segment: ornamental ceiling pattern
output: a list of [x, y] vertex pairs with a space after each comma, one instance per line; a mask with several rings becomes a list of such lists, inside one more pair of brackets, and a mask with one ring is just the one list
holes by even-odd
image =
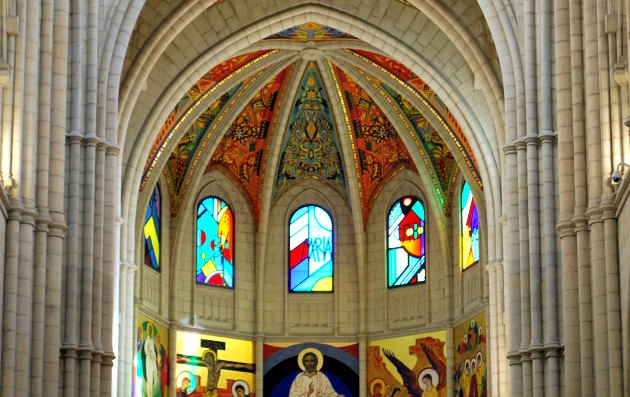
[[247, 77], [243, 82], [237, 84], [208, 107], [193, 123], [184, 134], [171, 154], [168, 159], [164, 171], [171, 198], [171, 215], [176, 216], [195, 171], [198, 167], [199, 159], [202, 155], [209, 139], [225, 117], [232, 105], [238, 100], [245, 90], [263, 74], [264, 70], [252, 76]]
[[410, 104], [411, 103], [399, 93], [381, 82], [381, 86], [395, 102], [408, 122], [412, 127], [429, 158], [434, 172], [438, 179], [442, 202], [447, 213], [451, 207], [453, 191], [455, 182], [458, 172], [458, 168], [455, 159], [445, 143], [436, 130], [429, 122], [423, 114]]
[[292, 65], [283, 70], [260, 90], [245, 107], [230, 127], [216, 149], [207, 167], [206, 171], [217, 169], [225, 173], [240, 189], [245, 195], [257, 224], [259, 219], [262, 187], [264, 173], [271, 136], [274, 131], [278, 115], [277, 109], [283, 101], [287, 83], [292, 75], [294, 66]]
[[349, 198], [345, 170], [329, 105], [329, 101], [322, 83], [322, 78], [317, 66], [314, 62], [309, 62], [302, 78], [298, 95], [293, 108], [287, 134], [283, 142], [281, 156], [275, 180], [274, 199], [295, 183], [307, 177], [313, 177], [329, 183], [343, 196]]
[[317, 42], [335, 40], [359, 40], [353, 36], [328, 26], [316, 23], [310, 22], [304, 24], [298, 25], [267, 37], [261, 41], [290, 41], [305, 42], [312, 41]]
[[364, 60], [386, 72], [412, 89], [419, 99], [429, 106], [443, 123], [462, 154], [469, 168], [481, 188], [483, 185], [479, 175], [478, 166], [471, 147], [461, 127], [454, 116], [435, 92], [418, 76], [408, 68], [402, 64], [382, 55], [362, 50], [345, 50], [356, 57]]
[[[265, 49], [236, 56], [217, 65], [201, 77], [178, 102], [162, 126], [146, 161], [140, 188], [144, 188], [163, 151], [173, 136], [182, 137], [167, 160], [163, 172], [169, 189], [172, 216], [177, 214], [196, 171], [220, 170], [233, 181], [247, 200], [257, 224], [260, 219], [265, 178], [271, 186], [271, 203], [296, 184], [308, 178], [314, 178], [330, 185], [349, 201], [348, 172], [356, 172], [362, 215], [365, 221], [382, 187], [404, 168], [417, 172], [419, 166], [427, 170], [445, 212], [448, 217], [459, 168], [446, 143], [452, 140], [462, 153], [462, 157], [481, 187], [477, 164], [470, 145], [457, 121], [435, 92], [418, 76], [405, 66], [385, 56], [363, 50], [351, 49], [353, 41], [363, 43], [355, 37], [320, 23], [305, 23], [269, 36], [257, 44], [285, 41], [313, 46], [314, 42], [338, 41], [342, 49], [322, 52], [315, 61], [311, 57], [279, 67], [278, 62], [291, 59], [285, 50]], [[252, 98], [240, 98], [254, 93], [249, 87], [274, 67], [281, 71], [258, 90]], [[404, 131], [415, 144], [408, 149], [387, 116], [397, 115]], [[329, 95], [337, 95], [342, 109], [334, 114], [343, 117], [335, 124]], [[397, 84], [384, 83], [374, 76], [373, 69], [391, 77]], [[219, 140], [214, 153], [203, 154], [210, 139]], [[351, 150], [344, 156], [340, 149], [340, 138], [348, 139]], [[370, 85], [370, 93], [378, 93], [380, 102], [385, 108], [380, 108], [364, 88], [366, 84]], [[201, 106], [208, 106], [208, 97], [213, 94], [223, 94], [203, 112]], [[268, 154], [275, 141], [279, 146], [279, 156], [273, 158]], [[421, 156], [422, 162], [415, 165], [408, 150], [413, 150]], [[437, 130], [425, 116], [428, 111], [440, 124]], [[190, 125], [189, 117], [201, 113], [187, 130], [183, 131], [182, 125]], [[297, 75], [298, 63], [304, 63], [305, 73]], [[211, 159], [203, 167], [198, 163], [202, 157]], [[422, 105], [419, 110], [410, 102], [417, 99]], [[335, 87], [336, 92], [326, 92], [325, 86]], [[218, 128], [226, 134], [220, 137], [215, 134]], [[356, 80], [349, 76], [347, 68], [351, 68]], [[318, 69], [325, 66], [326, 75]], [[278, 120], [284, 114], [288, 120]], [[344, 168], [353, 163], [352, 169]]]
[[404, 144], [398, 135], [395, 128], [364, 89], [338, 67], [334, 66], [334, 71], [340, 90], [340, 95], [345, 107], [346, 120], [349, 128], [352, 132], [355, 160], [360, 182], [360, 193], [362, 204], [364, 221], [366, 221], [371, 207], [384, 184], [405, 167], [417, 172], [417, 171]]
[[185, 95], [180, 99], [163, 124], [154, 142], [144, 167], [143, 175], [140, 189], [143, 189], [163, 149], [168, 143], [187, 114], [215, 89], [220, 85], [224, 84], [240, 71], [249, 66], [262, 59], [265, 54], [269, 55], [272, 51], [266, 50], [262, 50], [234, 57], [219, 64], [201, 77], [193, 86], [189, 88]]

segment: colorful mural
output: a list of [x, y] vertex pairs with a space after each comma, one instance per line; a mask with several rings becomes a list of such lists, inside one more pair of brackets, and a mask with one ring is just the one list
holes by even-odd
[[333, 292], [333, 273], [334, 267], [333, 242], [333, 226], [331, 216], [323, 209], [314, 205], [300, 207], [292, 216], [289, 223], [289, 291], [294, 292]]
[[180, 203], [180, 193], [182, 193], [185, 179], [196, 151], [218, 114], [223, 110], [226, 105], [243, 86], [239, 83], [213, 103], [202, 115], [197, 118], [186, 132], [173, 151], [170, 155], [164, 170], [169, 189], [171, 196], [171, 212], [175, 215]]
[[[301, 397], [308, 396], [335, 397], [341, 395], [347, 397], [359, 397], [359, 343], [346, 344], [342, 343], [302, 343], [298, 344], [286, 343], [265, 343], [263, 347], [264, 361], [264, 395], [271, 397]], [[308, 392], [312, 387], [312, 394]]]
[[455, 159], [445, 143], [435, 129], [424, 116], [421, 112], [416, 109], [411, 103], [400, 94], [385, 84], [381, 83], [381, 87], [391, 98], [396, 104], [407, 121], [413, 128], [417, 136], [420, 143], [430, 159], [434, 174], [438, 177], [439, 187], [441, 191], [442, 204], [445, 210], [450, 210], [455, 181], [458, 174], [458, 168]]
[[333, 67], [340, 91], [341, 99], [346, 107], [346, 120], [349, 128], [352, 132], [355, 154], [360, 181], [360, 190], [364, 220], [366, 220], [370, 210], [378, 194], [386, 182], [402, 169], [407, 168], [416, 171], [408, 151], [393, 126], [381, 110], [374, 102], [364, 89], [338, 67]]
[[388, 287], [396, 287], [426, 282], [426, 249], [425, 214], [424, 206], [418, 198], [411, 196], [406, 196], [396, 201], [389, 211], [387, 225]]
[[420, 335], [400, 337], [375, 341], [368, 343], [367, 359], [368, 394], [372, 397], [447, 397], [447, 372], [445, 350], [446, 331], [441, 331]]
[[485, 397], [488, 395], [487, 384], [487, 356], [486, 337], [484, 333], [486, 329], [485, 322], [485, 312], [484, 312], [456, 326], [453, 331], [454, 345], [455, 368], [454, 388], [456, 397]]
[[293, 64], [282, 71], [256, 94], [230, 127], [216, 149], [210, 161], [206, 170], [219, 169], [226, 173], [245, 195], [247, 199], [257, 224], [259, 218], [262, 186], [268, 150], [278, 115], [275, 111], [278, 104], [281, 103], [293, 70]]
[[143, 230], [144, 234], [145, 257], [144, 264], [160, 272], [160, 258], [161, 216], [162, 206], [160, 189], [158, 184], [156, 184], [145, 213]]
[[218, 127], [223, 125], [221, 122], [229, 110], [240, 97], [265, 71], [262, 70], [246, 78], [243, 82], [236, 85], [211, 105], [202, 115], [197, 118], [186, 132], [168, 159], [164, 171], [171, 198], [171, 216], [176, 216], [195, 171], [199, 165], [199, 161], [210, 138]]
[[175, 131], [177, 126], [185, 116], [193, 107], [198, 105], [203, 99], [218, 87], [231, 79], [242, 70], [271, 54], [278, 51], [263, 50], [237, 56], [220, 63], [205, 74], [194, 84], [180, 100], [171, 112], [162, 126], [153, 144], [144, 167], [140, 189], [143, 189], [163, 149], [169, 142]]
[[234, 216], [230, 208], [225, 201], [216, 197], [207, 197], [198, 204], [197, 219], [196, 279], [197, 283], [230, 288], [234, 288]]
[[168, 329], [157, 322], [140, 313], [138, 317], [137, 328], [136, 351], [133, 361], [133, 378], [132, 383], [133, 387], [132, 394], [133, 397], [162, 397], [168, 395], [169, 368], [168, 347], [169, 336]]
[[477, 162], [474, 155], [471, 147], [461, 127], [458, 123], [454, 116], [439, 97], [423, 80], [404, 65], [385, 56], [367, 51], [361, 50], [346, 50], [346, 52], [372, 65], [389, 74], [395, 79], [401, 82], [425, 104], [431, 112], [441, 120], [443, 125], [449, 133], [451, 138], [460, 150], [464, 159], [469, 167], [480, 187], [482, 187], [482, 182], [479, 175]]
[[295, 183], [307, 177], [313, 177], [328, 182], [345, 197], [348, 197], [345, 172], [339, 148], [338, 141], [329, 107], [329, 102], [322, 84], [322, 77], [315, 63], [309, 62], [301, 82], [300, 87], [290, 120], [289, 127], [283, 143], [281, 156], [275, 180], [274, 199]]
[[250, 341], [178, 331], [176, 341], [176, 349], [177, 355], [175, 372], [176, 376], [177, 397], [255, 397], [255, 350], [254, 343]]
[[460, 207], [461, 209], [461, 249], [460, 260], [461, 270], [465, 270], [478, 263], [480, 256], [479, 249], [479, 215], [476, 202], [470, 189], [468, 182], [464, 182], [462, 187]]
[[328, 26], [312, 22], [308, 22], [285, 30], [267, 37], [261, 41], [272, 41], [272, 40], [305, 42], [312, 41], [317, 42], [335, 40], [359, 40], [353, 36]]

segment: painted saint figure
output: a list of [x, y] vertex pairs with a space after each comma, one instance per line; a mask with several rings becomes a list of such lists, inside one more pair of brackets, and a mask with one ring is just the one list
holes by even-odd
[[344, 397], [336, 392], [326, 375], [319, 371], [322, 365], [318, 366], [319, 362], [318, 356], [312, 351], [307, 351], [302, 358], [302, 364], [304, 372], [298, 374], [292, 383], [289, 393], [289, 397]]
[[160, 385], [160, 376], [158, 371], [157, 356], [157, 351], [153, 337], [154, 331], [154, 327], [150, 324], [147, 328], [148, 334], [143, 344], [145, 370], [146, 382], [146, 391], [148, 397], [154, 397], [154, 389]]
[[432, 375], [428, 374], [425, 374], [422, 378], [422, 383], [424, 387], [424, 389], [422, 393], [422, 397], [438, 397], [438, 394], [437, 389], [433, 384], [433, 379]]

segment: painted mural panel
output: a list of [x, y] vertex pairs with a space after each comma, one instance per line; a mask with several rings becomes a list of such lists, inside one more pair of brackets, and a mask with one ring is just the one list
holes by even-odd
[[485, 313], [482, 313], [455, 327], [453, 332], [455, 355], [455, 397], [483, 397], [487, 396], [487, 379], [486, 362], [487, 354], [485, 330]]
[[177, 358], [176, 363], [176, 389], [178, 397], [255, 397], [255, 350], [254, 343], [250, 341], [178, 331], [176, 345]]
[[368, 395], [374, 397], [447, 397], [447, 390], [445, 345], [446, 335], [445, 330], [436, 332], [374, 341], [368, 343], [367, 359]]
[[168, 364], [169, 360], [168, 355], [168, 339], [169, 341], [168, 329], [157, 322], [146, 316], [139, 314], [137, 325], [136, 353], [133, 360], [133, 386], [132, 395], [135, 397], [160, 397], [168, 395], [168, 389], [169, 369]]
[[297, 344], [287, 343], [276, 343], [272, 344], [264, 344], [264, 380], [265, 396], [272, 397], [334, 397], [338, 396], [351, 397], [359, 397], [359, 345], [355, 343], [301, 343]]

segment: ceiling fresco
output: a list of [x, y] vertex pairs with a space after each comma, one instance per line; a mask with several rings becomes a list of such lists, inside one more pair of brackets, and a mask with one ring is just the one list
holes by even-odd
[[481, 188], [482, 182], [479, 175], [478, 166], [471, 147], [461, 127], [454, 116], [444, 104], [437, 94], [418, 76], [402, 64], [382, 55], [362, 50], [346, 50], [346, 52], [364, 60], [384, 71], [413, 90], [412, 92], [427, 105], [442, 122], [451, 136], [451, 138], [460, 150], [469, 168]]
[[287, 84], [293, 72], [294, 64], [283, 70], [256, 94], [239, 115], [228, 130], [216, 149], [207, 167], [206, 171], [217, 169], [225, 173], [240, 189], [245, 195], [257, 224], [259, 218], [263, 178], [271, 136], [275, 130], [278, 114], [276, 110], [283, 102]]
[[[377, 53], [352, 48], [355, 37], [328, 26], [316, 23], [306, 23], [269, 36], [257, 44], [290, 41], [310, 46], [317, 42], [340, 41], [341, 49], [316, 53], [315, 59], [304, 56], [290, 61], [292, 65], [277, 67], [280, 60], [290, 60], [291, 50], [265, 49], [236, 56], [212, 68], [191, 87], [170, 113], [161, 128], [146, 162], [141, 185], [143, 189], [169, 140], [176, 135], [180, 140], [168, 157], [163, 172], [168, 186], [172, 216], [177, 215], [195, 172], [217, 170], [227, 175], [245, 196], [257, 225], [264, 199], [274, 201], [296, 184], [310, 178], [328, 184], [350, 203], [348, 174], [357, 175], [362, 217], [366, 221], [373, 204], [384, 185], [404, 168], [417, 172], [420, 166], [429, 175], [445, 215], [449, 217], [453, 193], [460, 168], [448, 147], [457, 147], [475, 179], [482, 186], [472, 149], [460, 125], [439, 97], [423, 80], [404, 65]], [[198, 106], [208, 106], [207, 97], [219, 89], [223, 95], [213, 103], [182, 133], [182, 126]], [[252, 96], [251, 85], [275, 66], [280, 71], [251, 97], [239, 99], [246, 92]], [[220, 139], [214, 153], [202, 156], [210, 161], [202, 165], [198, 163], [210, 139]], [[266, 179], [273, 186], [270, 198], [261, 196]], [[349, 140], [350, 151], [343, 156], [339, 138]], [[395, 114], [404, 131], [398, 131], [387, 117]], [[342, 109], [332, 112], [330, 99], [337, 96]], [[278, 157], [269, 156], [271, 145], [280, 145]], [[386, 83], [375, 76], [377, 70], [392, 79]], [[422, 161], [415, 165], [409, 150], [419, 154]], [[442, 124], [435, 126], [427, 119], [428, 112]], [[412, 145], [408, 148], [400, 137], [406, 133]], [[219, 127], [225, 136], [211, 138]], [[368, 92], [379, 97], [380, 108]], [[325, 87], [334, 87], [329, 93]], [[342, 118], [336, 121], [333, 114]]]
[[144, 167], [143, 175], [140, 188], [142, 190], [150, 176], [163, 150], [177, 130], [177, 128], [184, 120], [186, 115], [190, 113], [199, 103], [221, 85], [227, 84], [236, 74], [276, 51], [262, 50], [237, 56], [220, 63], [205, 74], [191, 87], [187, 91], [185, 95], [180, 99], [163, 124], [153, 144]]
[[455, 159], [436, 130], [429, 122], [423, 114], [410, 104], [410, 102], [397, 92], [390, 87], [381, 82], [381, 87], [389, 94], [417, 135], [418, 139], [431, 162], [431, 165], [438, 179], [442, 202], [446, 212], [450, 211], [455, 181], [458, 173], [458, 168]]
[[307, 177], [313, 177], [329, 183], [344, 197], [348, 197], [346, 174], [332, 117], [328, 98], [322, 83], [321, 74], [315, 62], [309, 62], [302, 78], [297, 98], [294, 104], [286, 137], [283, 142], [281, 155], [275, 180], [274, 199], [295, 183]]
[[335, 75], [340, 91], [341, 99], [345, 106], [346, 121], [352, 133], [355, 160], [360, 182], [360, 193], [362, 204], [364, 221], [366, 220], [372, 205], [384, 184], [402, 169], [407, 168], [417, 172], [409, 154], [404, 144], [398, 135], [395, 128], [364, 89], [338, 67], [333, 66]]
[[359, 40], [355, 37], [325, 25], [311, 22], [299, 25], [298, 25], [267, 37], [261, 41], [275, 41], [273, 40], [287, 41], [306, 42], [310, 41], [317, 42], [335, 40]]
[[208, 107], [193, 123], [186, 131], [169, 157], [165, 167], [164, 172], [171, 198], [171, 215], [176, 216], [195, 171], [198, 167], [198, 162], [204, 151], [209, 139], [225, 117], [232, 105], [238, 100], [245, 90], [259, 78], [264, 72], [264, 70], [248, 77], [242, 82], [237, 84]]

